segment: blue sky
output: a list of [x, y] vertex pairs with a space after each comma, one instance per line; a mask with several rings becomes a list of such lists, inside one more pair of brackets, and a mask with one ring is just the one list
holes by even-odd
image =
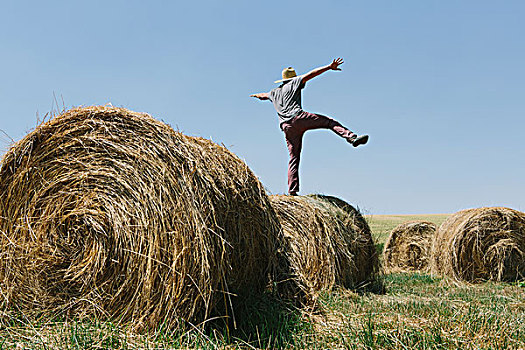
[[[305, 135], [301, 166], [301, 194], [317, 192], [336, 195], [372, 214], [449, 213], [465, 208], [496, 205], [525, 210], [525, 150], [524, 143], [525, 117], [525, 1], [434, 1], [430, 0], [372, 1], [204, 1], [194, 2], [162, 1], [50, 1], [0, 1], [0, 104], [0, 129], [17, 141], [38, 124], [38, 118], [57, 108], [54, 99], [67, 107], [107, 103], [149, 113], [189, 135], [202, 136], [223, 144], [247, 162], [271, 193], [286, 192], [287, 149], [271, 103], [248, 98], [251, 93], [271, 90], [283, 67], [292, 66], [301, 74], [340, 56], [346, 59], [341, 72], [329, 72], [309, 82], [303, 93], [303, 109], [329, 115], [356, 132], [370, 134], [369, 145], [355, 149], [328, 130], [312, 131]], [[7, 150], [10, 138], [0, 133], [0, 150]]]

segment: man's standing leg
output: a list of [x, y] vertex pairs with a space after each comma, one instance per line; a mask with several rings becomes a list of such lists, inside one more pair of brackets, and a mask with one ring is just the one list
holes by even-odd
[[284, 124], [283, 128], [289, 152], [288, 179], [288, 193], [291, 195], [296, 195], [299, 190], [299, 169], [300, 157], [302, 146], [302, 139], [303, 133], [295, 131], [289, 124]]

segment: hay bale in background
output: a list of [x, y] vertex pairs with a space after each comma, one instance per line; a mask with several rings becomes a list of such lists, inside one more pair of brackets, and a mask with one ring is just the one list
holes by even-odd
[[410, 221], [401, 224], [392, 230], [386, 241], [383, 252], [383, 265], [386, 272], [401, 272], [426, 270], [428, 266], [432, 239], [437, 227], [434, 223], [423, 221]]
[[[370, 249], [369, 245], [371, 241], [370, 232], [356, 231], [353, 225], [354, 218], [335, 205], [330, 204], [327, 200], [301, 196], [287, 196], [278, 195], [270, 197], [270, 201], [276, 212], [283, 229], [285, 243], [284, 254], [289, 263], [289, 274], [293, 282], [293, 289], [298, 297], [306, 296], [310, 300], [315, 300], [321, 291], [329, 291], [336, 283], [349, 288], [356, 287], [373, 279], [372, 271], [377, 271], [378, 259], [374, 249]], [[369, 254], [367, 258], [363, 259], [365, 254]]]
[[451, 277], [457, 281], [477, 282], [486, 280], [503, 281], [511, 281], [523, 279], [525, 275], [525, 213], [502, 207], [492, 207], [488, 208], [470, 209], [458, 212], [449, 217], [438, 229], [432, 243], [431, 258], [431, 271], [436, 274], [440, 274]]
[[24, 313], [57, 312], [78, 316], [87, 315], [116, 318], [138, 327], [159, 325], [177, 326], [180, 319], [195, 323], [205, 322], [218, 302], [228, 303], [229, 294], [245, 290], [260, 291], [266, 286], [269, 263], [275, 249], [275, 238], [280, 227], [269, 203], [263, 187], [244, 162], [226, 149], [207, 140], [185, 136], [148, 115], [111, 107], [74, 108], [41, 125], [11, 148], [2, 161], [0, 172], [0, 225], [0, 283], [3, 307], [23, 309]]

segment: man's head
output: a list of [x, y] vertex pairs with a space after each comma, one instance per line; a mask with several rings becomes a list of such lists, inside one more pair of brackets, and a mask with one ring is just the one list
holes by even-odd
[[282, 70], [282, 79], [280, 80], [275, 81], [275, 83], [285, 82], [288, 81], [297, 76], [296, 72], [295, 71], [292, 67], [288, 67]]

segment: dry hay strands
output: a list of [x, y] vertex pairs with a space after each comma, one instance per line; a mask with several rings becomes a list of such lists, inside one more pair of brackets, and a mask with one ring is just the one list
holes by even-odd
[[[322, 291], [329, 291], [337, 284], [352, 288], [367, 281], [371, 278], [371, 271], [377, 271], [377, 257], [370, 234], [357, 231], [353, 225], [354, 220], [343, 210], [326, 200], [311, 197], [274, 195], [270, 197], [271, 203], [276, 212], [283, 229], [284, 247], [283, 254], [288, 264], [284, 266], [290, 270], [283, 274], [289, 276], [292, 283], [288, 284], [287, 296], [293, 296], [301, 301], [314, 301]], [[360, 255], [362, 251], [366, 251], [367, 259]]]
[[463, 210], [452, 215], [439, 227], [432, 243], [431, 258], [431, 271], [436, 274], [448, 276], [457, 281], [478, 282], [487, 280], [502, 281], [512, 281], [523, 279], [525, 275], [525, 213], [504, 207], [483, 208]]
[[371, 230], [365, 218], [358, 208], [354, 207], [347, 202], [337, 197], [328, 195], [316, 194], [308, 196], [318, 200], [318, 204], [322, 206], [343, 223], [346, 228], [344, 237], [346, 244], [350, 251], [354, 259], [353, 269], [349, 270], [351, 278], [345, 284], [346, 286], [361, 287], [375, 280], [379, 269], [379, 256], [377, 252]]
[[425, 221], [409, 221], [399, 225], [392, 230], [386, 241], [383, 252], [383, 265], [386, 272], [399, 272], [422, 271], [426, 271], [428, 267], [432, 239], [436, 230], [436, 226], [434, 223]]
[[2, 161], [0, 171], [0, 237], [0, 285], [4, 307], [21, 309], [25, 314], [52, 313], [79, 316], [111, 317], [138, 328], [164, 325], [170, 327], [179, 326], [181, 320], [198, 324], [209, 318], [215, 306], [226, 314], [231, 293], [264, 290], [275, 245], [279, 224], [262, 185], [242, 160], [223, 147], [204, 139], [185, 136], [148, 115], [119, 108], [98, 106], [72, 109], [41, 125], [11, 148]]

